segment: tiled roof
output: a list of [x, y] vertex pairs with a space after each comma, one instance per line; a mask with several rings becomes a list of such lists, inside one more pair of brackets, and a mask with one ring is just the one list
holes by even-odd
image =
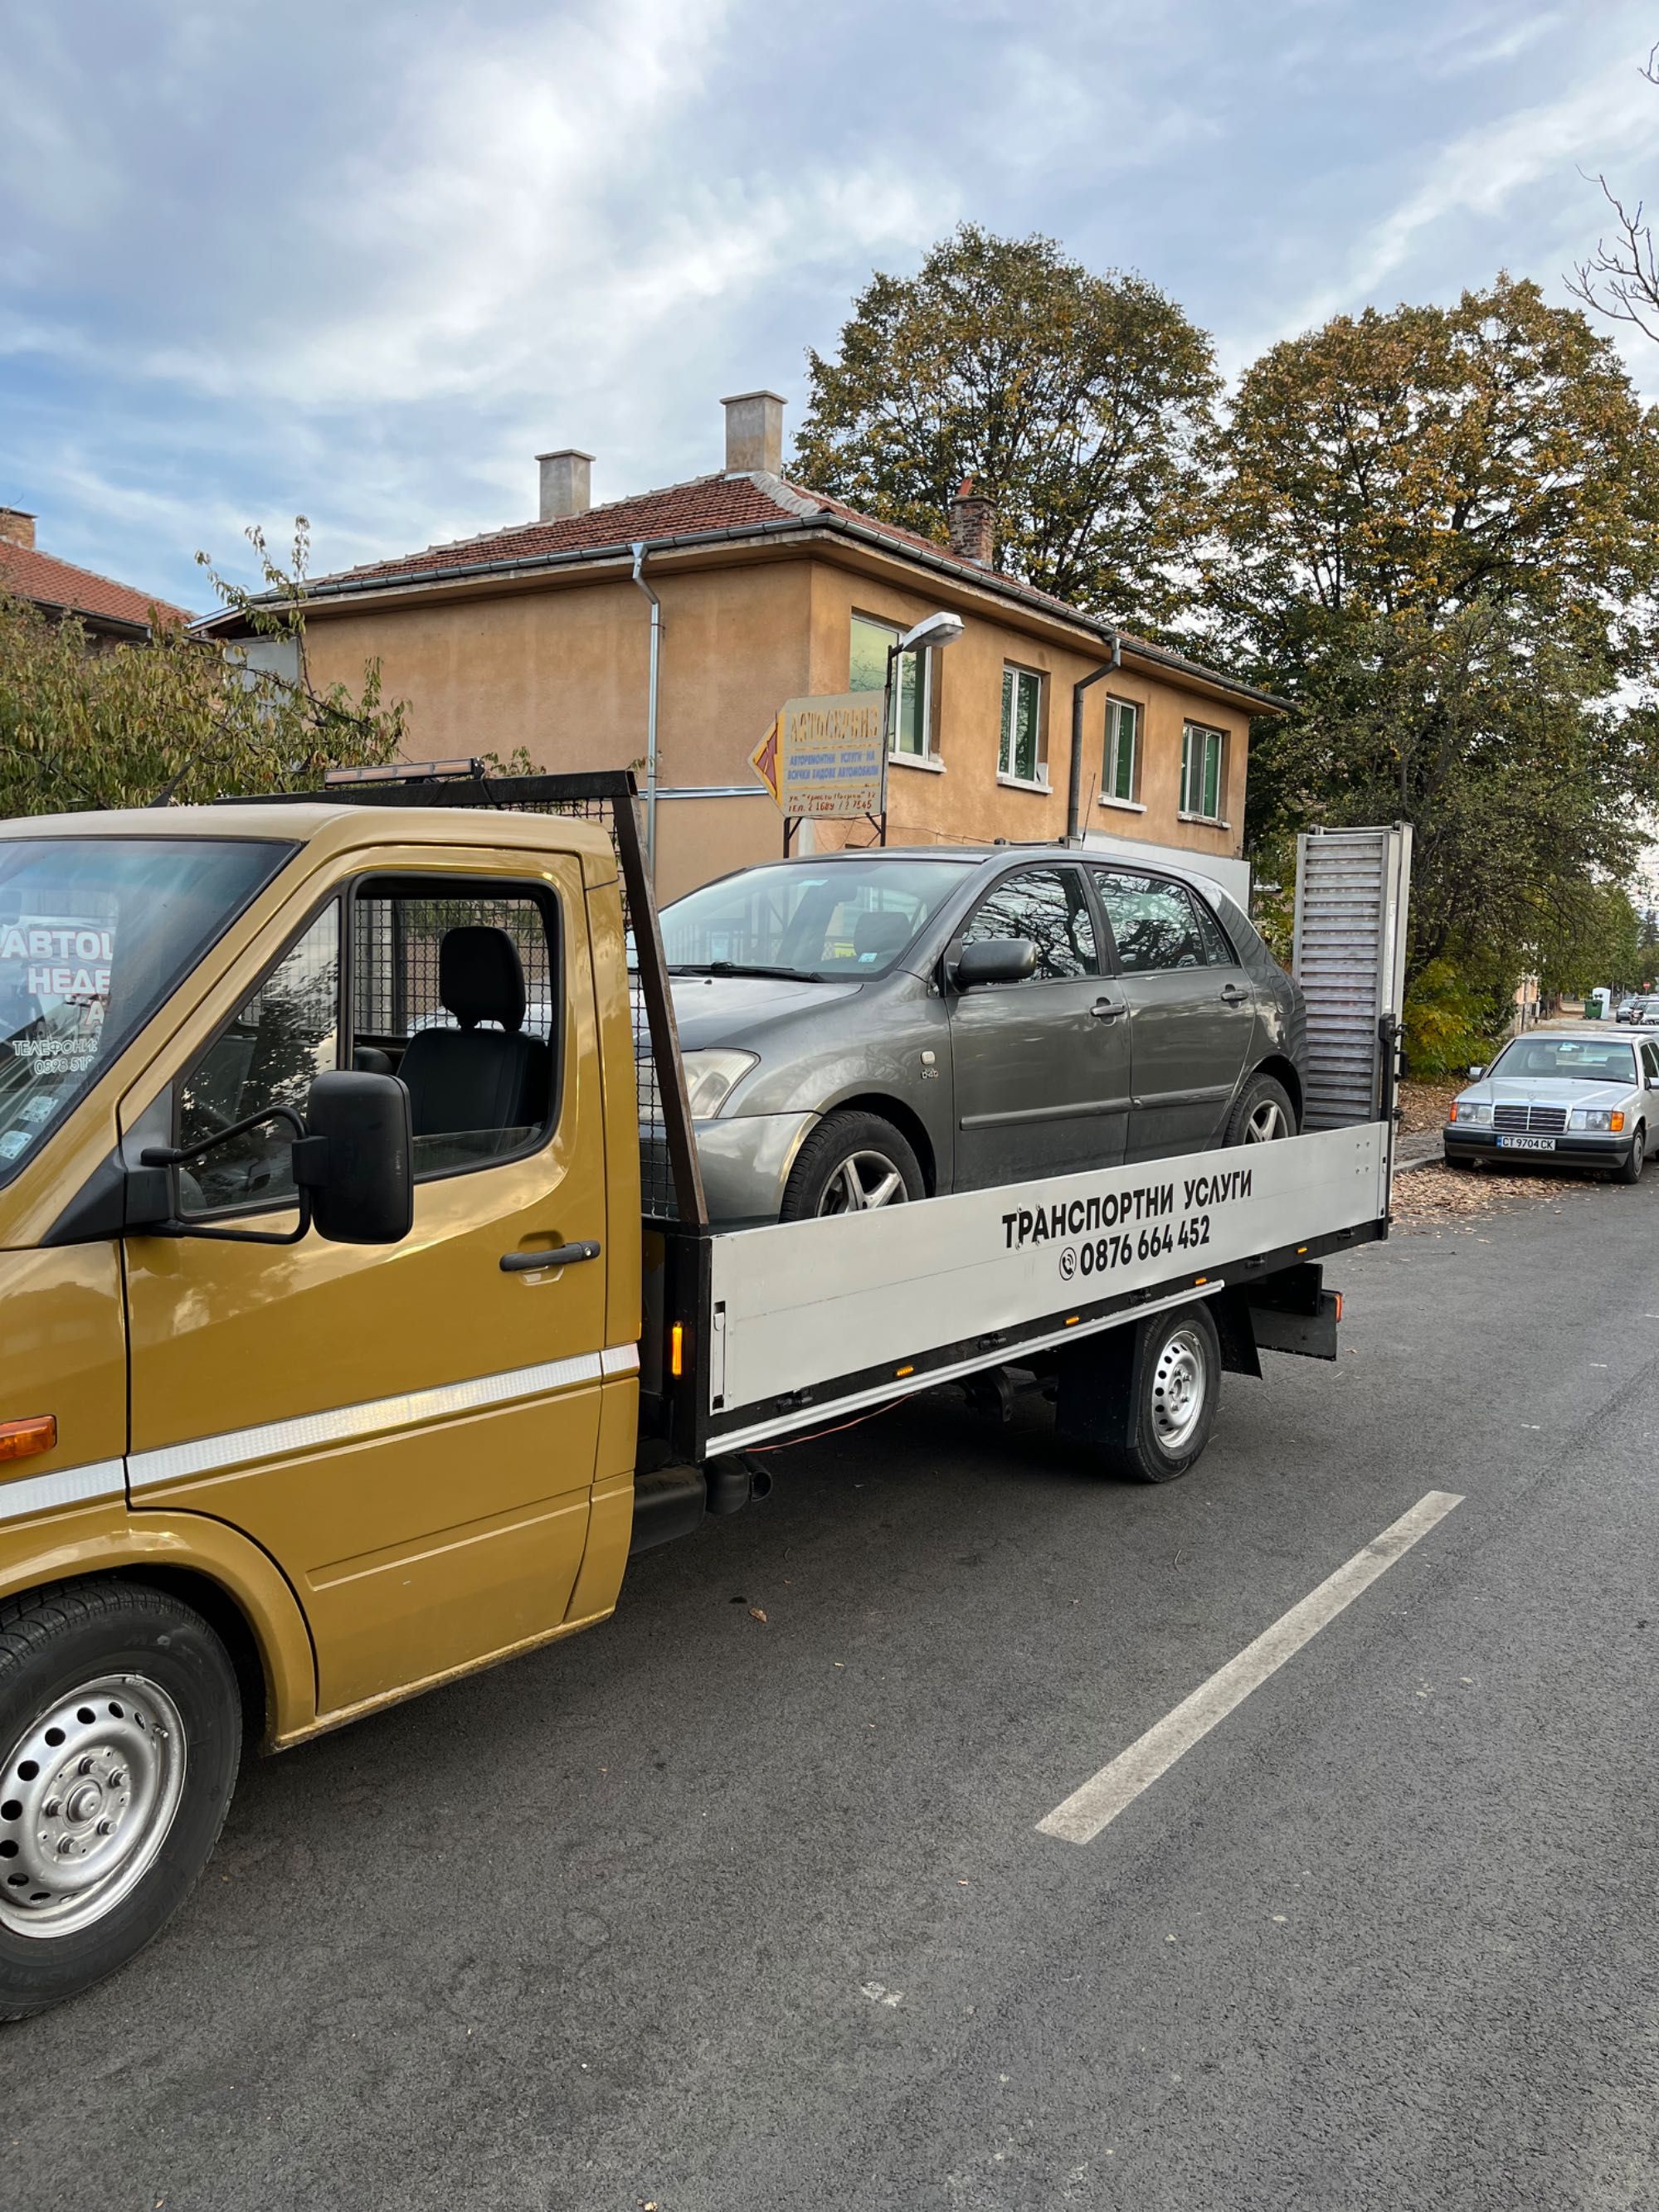
[[18, 596], [53, 610], [64, 610], [84, 617], [94, 625], [101, 620], [149, 628], [153, 609], [163, 623], [185, 625], [190, 618], [187, 611], [143, 592], [40, 551], [0, 539], [0, 583]]

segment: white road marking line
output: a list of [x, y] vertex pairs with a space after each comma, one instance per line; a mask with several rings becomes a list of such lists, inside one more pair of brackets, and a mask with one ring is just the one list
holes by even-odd
[[1187, 1698], [1037, 1824], [1039, 1832], [1079, 1844], [1085, 1844], [1463, 1500], [1461, 1495], [1432, 1491], [1212, 1676]]

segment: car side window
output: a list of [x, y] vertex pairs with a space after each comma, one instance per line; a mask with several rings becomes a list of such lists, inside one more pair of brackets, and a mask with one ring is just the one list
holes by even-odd
[[410, 1091], [416, 1181], [477, 1168], [535, 1148], [550, 1135], [556, 1118], [564, 1005], [556, 901], [540, 885], [413, 877], [369, 879], [358, 886], [353, 908], [351, 1000], [352, 1061], [358, 1069], [398, 1074]]
[[[1171, 880], [1114, 869], [1095, 868], [1092, 872], [1112, 933], [1121, 969], [1131, 973], [1196, 968], [1212, 964], [1213, 957], [1200, 923], [1199, 906], [1183, 886]], [[1235, 964], [1229, 947], [1219, 964]], [[1218, 927], [1211, 921], [1212, 937], [1220, 938]]]
[[967, 923], [963, 943], [1028, 939], [1036, 946], [1037, 965], [1030, 981], [1052, 981], [1099, 975], [1100, 966], [1091, 916], [1080, 873], [1073, 867], [1028, 869], [1002, 880], [980, 903]]
[[[313, 1077], [337, 1065], [340, 1024], [340, 908], [331, 901], [278, 961], [179, 1085], [178, 1142], [185, 1148], [272, 1107], [287, 1106], [303, 1116]], [[213, 1150], [180, 1170], [179, 1207], [185, 1217], [291, 1201], [295, 1194], [291, 1162], [292, 1127], [280, 1121], [266, 1123]]]
[[1659, 1049], [1650, 1043], [1644, 1043], [1641, 1048], [1645, 1083], [1649, 1088], [1659, 1087]]
[[1237, 954], [1222, 927], [1203, 898], [1196, 893], [1189, 893], [1208, 963], [1212, 966], [1235, 966], [1239, 964]]

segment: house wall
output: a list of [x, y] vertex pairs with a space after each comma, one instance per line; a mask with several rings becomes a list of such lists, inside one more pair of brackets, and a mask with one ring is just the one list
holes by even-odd
[[[313, 681], [359, 684], [366, 659], [380, 659], [386, 695], [409, 703], [410, 755], [427, 758], [525, 748], [538, 766], [556, 770], [641, 764], [646, 750], [649, 606], [630, 580], [613, 574], [606, 581], [556, 576], [476, 596], [433, 594], [424, 604], [313, 605], [307, 647]], [[904, 628], [953, 599], [947, 580], [919, 578], [916, 589], [817, 556], [778, 552], [768, 559], [690, 570], [647, 566], [664, 608], [658, 777], [663, 791], [759, 786], [748, 760], [784, 698], [848, 689], [851, 619], [855, 611]], [[1054, 838], [1066, 832], [1073, 684], [1100, 665], [1101, 655], [1057, 645], [958, 598], [967, 626], [961, 639], [934, 656], [933, 764], [895, 760], [889, 774], [889, 842], [939, 843]], [[1085, 694], [1083, 827], [1223, 857], [1241, 853], [1249, 718], [1161, 677], [1121, 670]], [[658, 882], [663, 897], [781, 850], [781, 820], [764, 796], [659, 799]], [[1034, 792], [998, 778], [1003, 665], [1009, 661], [1039, 672], [1049, 788]], [[1223, 827], [1179, 821], [1177, 803], [1183, 720], [1189, 718], [1224, 731]], [[1142, 708], [1139, 811], [1101, 803], [1105, 697], [1110, 692]], [[865, 824], [814, 824], [820, 849], [868, 838]]]

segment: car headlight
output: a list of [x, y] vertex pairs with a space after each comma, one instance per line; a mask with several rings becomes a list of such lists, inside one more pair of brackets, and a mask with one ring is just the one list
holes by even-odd
[[1481, 1126], [1492, 1126], [1493, 1113], [1492, 1104], [1459, 1100], [1454, 1101], [1451, 1119], [1460, 1125]]
[[1567, 1125], [1570, 1130], [1614, 1133], [1622, 1133], [1626, 1118], [1624, 1111], [1580, 1108], [1570, 1111]]
[[711, 1049], [690, 1052], [682, 1057], [692, 1119], [714, 1118], [738, 1082], [758, 1062], [758, 1054], [735, 1049]]

